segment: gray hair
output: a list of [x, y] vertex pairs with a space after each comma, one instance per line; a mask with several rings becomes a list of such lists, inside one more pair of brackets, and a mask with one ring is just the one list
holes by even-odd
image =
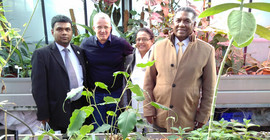
[[181, 7], [175, 11], [175, 15], [179, 12], [184, 11], [185, 12], [192, 13], [193, 14], [192, 19], [194, 21], [196, 21], [197, 16], [196, 12], [193, 8], [189, 7]]
[[111, 26], [111, 18], [106, 14], [102, 12], [100, 12], [96, 14], [93, 19], [93, 26], [95, 27], [98, 20], [100, 19], [104, 19], [110, 23]]

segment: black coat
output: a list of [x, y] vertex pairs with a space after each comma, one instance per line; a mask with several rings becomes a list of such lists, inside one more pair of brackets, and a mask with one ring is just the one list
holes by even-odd
[[[71, 108], [71, 104], [69, 100], [65, 103], [65, 109], [66, 113], [63, 111], [62, 106], [67, 94], [70, 90], [68, 74], [63, 60], [59, 51], [55, 43], [53, 43], [45, 47], [38, 49], [33, 53], [32, 60], [32, 73], [31, 77], [32, 81], [32, 93], [37, 106], [37, 111], [38, 109], [37, 116], [38, 120], [42, 120], [49, 119], [49, 123], [52, 128], [67, 128], [68, 126], [70, 117], [73, 110]], [[86, 72], [85, 67], [84, 52], [83, 54], [82, 49], [72, 44], [71, 47], [75, 53], [82, 67], [84, 79], [84, 85], [86, 84], [86, 80], [85, 76]]]

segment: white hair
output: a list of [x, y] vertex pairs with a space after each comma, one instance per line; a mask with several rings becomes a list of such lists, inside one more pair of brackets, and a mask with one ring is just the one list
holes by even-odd
[[106, 14], [102, 12], [100, 12], [98, 13], [94, 16], [93, 22], [93, 26], [95, 27], [97, 23], [98, 20], [100, 19], [104, 19], [108, 22], [109, 22], [111, 26], [111, 18]]

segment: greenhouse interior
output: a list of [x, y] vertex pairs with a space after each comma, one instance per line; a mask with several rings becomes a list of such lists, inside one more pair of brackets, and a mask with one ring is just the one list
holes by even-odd
[[0, 71], [1, 75], [0, 112], [0, 139], [115, 139], [198, 139], [202, 140], [219, 139], [270, 139], [270, 0], [264, 0], [105, 0], [0, 0], [0, 45]]

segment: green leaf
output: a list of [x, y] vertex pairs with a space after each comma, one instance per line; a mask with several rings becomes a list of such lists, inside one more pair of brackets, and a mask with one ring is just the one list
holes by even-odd
[[199, 18], [201, 18], [217, 14], [233, 8], [241, 6], [239, 5], [241, 4], [233, 3], [225, 3], [227, 4], [222, 4], [212, 7], [208, 9], [207, 9], [201, 13], [198, 17]]
[[139, 120], [137, 120], [136, 126], [139, 127], [153, 128], [152, 125], [151, 125], [148, 123], [147, 123], [141, 119]]
[[150, 104], [156, 108], [158, 109], [169, 110], [171, 110], [169, 108], [165, 106], [155, 102], [151, 102]]
[[179, 130], [179, 128], [173, 127], [171, 127], [171, 129], [176, 131], [177, 133]]
[[123, 139], [125, 139], [128, 135], [134, 128], [136, 123], [136, 113], [131, 110], [126, 110], [125, 112], [121, 113], [119, 117], [118, 118], [118, 128], [119, 128], [122, 135], [123, 135]]
[[2, 67], [7, 63], [5, 59], [1, 56], [0, 57], [0, 61], [2, 66], [0, 67]]
[[97, 128], [94, 133], [99, 133], [104, 132], [109, 130], [111, 126], [108, 124], [103, 124], [103, 125]]
[[134, 97], [137, 101], [143, 101], [145, 99], [144, 96], [142, 89], [138, 86], [140, 85], [135, 84], [134, 86], [131, 81], [128, 81], [128, 88], [135, 94], [137, 95]]
[[43, 140], [43, 139], [45, 135], [46, 134], [40, 134], [42, 135], [38, 136], [38, 140]]
[[95, 82], [95, 86], [98, 87], [99, 87], [103, 89], [108, 90], [108, 86], [105, 84], [101, 82]]
[[116, 116], [116, 113], [112, 111], [107, 111], [106, 113], [110, 116]]
[[95, 10], [93, 10], [91, 16], [90, 17], [89, 28], [90, 26], [89, 33], [90, 31], [91, 35], [95, 35], [96, 34], [94, 30], [93, 31], [94, 21], [94, 17], [98, 12]]
[[110, 96], [106, 96], [106, 98], [105, 96], [103, 100], [108, 104], [111, 103], [117, 103], [121, 100], [118, 98], [114, 98]]
[[134, 10], [132, 10], [128, 12], [133, 16], [134, 16], [138, 13]]
[[83, 90], [84, 86], [80, 86], [80, 87], [73, 89], [69, 92], [68, 91], [67, 96], [65, 100], [66, 101], [68, 99], [70, 99], [75, 96], [75, 95]]
[[87, 90], [88, 91], [83, 91], [81, 94], [84, 96], [89, 97], [93, 96], [93, 93], [92, 92]]
[[167, 137], [169, 140], [174, 140], [179, 139], [179, 136], [175, 135], [171, 135]]
[[269, 12], [270, 12], [270, 3], [256, 2], [258, 3], [254, 2], [256, 3], [245, 3], [243, 6], [247, 8], [250, 8], [264, 11]]
[[235, 42], [240, 46], [249, 41], [253, 36], [256, 30], [256, 21], [252, 13], [241, 11], [239, 11], [235, 10], [231, 12], [228, 17], [228, 24], [229, 32], [232, 36]]
[[264, 38], [268, 40], [270, 40], [270, 30], [258, 24], [257, 25], [256, 34], [263, 38]]
[[113, 17], [113, 22], [116, 23], [114, 24], [118, 26], [121, 16], [120, 12], [120, 8], [118, 8], [114, 7], [113, 14], [112, 13]]
[[1, 16], [0, 19], [0, 21], [4, 23], [8, 23], [7, 18], [6, 20], [5, 16]]
[[48, 133], [55, 134], [55, 131], [52, 129], [51, 128], [48, 132]]
[[69, 92], [68, 91], [67, 95], [66, 99], [65, 99], [63, 104], [62, 107], [62, 108], [65, 113], [64, 107], [66, 100], [71, 99], [73, 97], [78, 93], [82, 91], [84, 87], [85, 86], [80, 86], [80, 87], [73, 89]]
[[92, 125], [83, 125], [80, 130], [80, 133], [85, 136], [86, 134], [91, 132], [94, 128], [95, 127], [91, 124]]
[[[242, 48], [247, 46], [252, 43], [252, 42], [254, 38], [254, 36], [252, 36], [252, 38], [245, 43], [239, 46], [237, 43], [238, 42], [233, 41], [233, 45], [238, 48]], [[228, 36], [230, 40], [232, 37], [229, 33]]]
[[85, 106], [80, 109], [80, 110], [85, 112], [86, 113], [86, 117], [88, 117], [93, 113], [94, 109], [93, 107], [89, 106]]
[[155, 60], [153, 61], [149, 61], [146, 63], [140, 63], [135, 66], [139, 67], [144, 68], [148, 66], [152, 66], [154, 64]]
[[115, 77], [116, 77], [120, 74], [124, 75], [127, 79], [129, 76], [130, 75], [126, 72], [122, 71], [116, 71], [118, 72], [114, 72], [113, 75]]
[[[94, 32], [95, 33], [93, 29], [93, 28], [90, 27], [82, 24], [76, 23], [72, 23], [78, 25], [82, 27], [88, 31], [88, 33], [89, 31], [91, 35], [93, 35], [92, 32]], [[94, 35], [95, 35], [95, 34], [94, 33]]]
[[73, 110], [72, 117], [70, 119], [70, 123], [67, 130], [67, 134], [68, 136], [72, 136], [74, 133], [78, 132], [84, 122], [86, 117], [86, 113], [83, 111], [77, 109], [76, 108], [74, 112]]

